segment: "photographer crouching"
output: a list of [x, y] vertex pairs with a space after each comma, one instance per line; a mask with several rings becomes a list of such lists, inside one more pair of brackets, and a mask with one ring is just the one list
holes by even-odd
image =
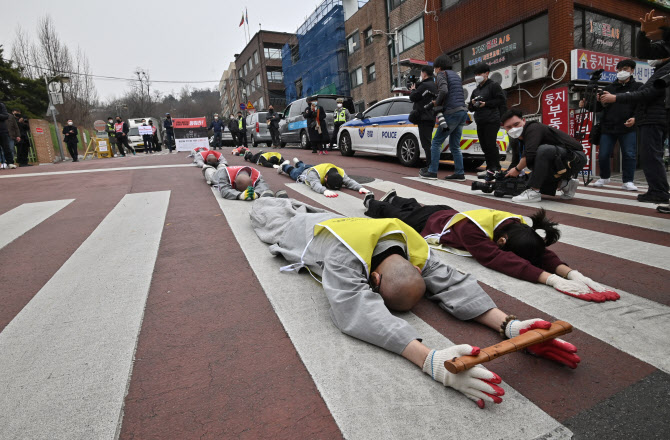
[[576, 177], [586, 164], [587, 158], [583, 151], [581, 143], [562, 131], [535, 121], [526, 122], [520, 109], [511, 109], [502, 116], [501, 121], [503, 127], [510, 137], [519, 139], [520, 147], [523, 153], [517, 166], [508, 170], [506, 177], [517, 177], [523, 169], [527, 167], [532, 170], [528, 183], [528, 189], [519, 195], [512, 198], [513, 202], [541, 202], [541, 194], [554, 196], [557, 189], [562, 191], [561, 199], [568, 200], [574, 198], [579, 183]]
[[427, 165], [431, 164], [431, 139], [435, 121], [434, 111], [426, 106], [432, 102], [433, 97], [437, 94], [437, 90], [433, 75], [433, 67], [429, 66], [422, 66], [420, 76], [420, 83], [413, 82], [409, 88], [411, 91], [409, 98], [413, 103], [413, 109], [409, 117], [410, 122], [417, 125], [418, 129], [421, 146], [425, 153]]

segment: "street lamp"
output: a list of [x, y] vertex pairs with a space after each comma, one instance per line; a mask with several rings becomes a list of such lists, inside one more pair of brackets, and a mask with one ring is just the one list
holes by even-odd
[[65, 159], [63, 147], [60, 135], [57, 131], [58, 127], [56, 117], [56, 113], [54, 105], [52, 99], [52, 95], [49, 91], [49, 84], [57, 80], [58, 82], [63, 83], [70, 83], [70, 77], [62, 75], [48, 76], [44, 77], [49, 97], [49, 108], [53, 118], [57, 141], [58, 142], [60, 157], [61, 155], [61, 161], [64, 161]]
[[398, 35], [398, 28], [396, 28], [394, 32], [390, 33], [380, 30], [372, 30], [372, 38], [379, 36], [384, 35], [391, 37], [393, 41], [396, 55], [397, 65], [396, 63], [397, 69], [397, 79], [396, 86], [400, 88], [400, 69], [399, 62], [400, 54], [399, 56]]

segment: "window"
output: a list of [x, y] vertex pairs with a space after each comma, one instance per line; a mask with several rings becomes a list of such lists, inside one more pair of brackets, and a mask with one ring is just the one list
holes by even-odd
[[355, 31], [351, 36], [347, 38], [347, 40], [348, 54], [351, 55], [360, 48], [360, 36], [358, 31]]
[[408, 49], [424, 41], [424, 34], [423, 32], [424, 28], [423, 22], [423, 18], [420, 18], [407, 26], [399, 30], [398, 36], [399, 52], [403, 52]]
[[361, 66], [350, 73], [351, 88], [354, 88], [361, 85], [363, 82], [363, 75]]
[[267, 76], [268, 82], [277, 83], [282, 83], [283, 81], [283, 73], [280, 71], [267, 71]]
[[391, 102], [385, 102], [370, 108], [365, 114], [365, 118], [369, 118], [385, 116], [391, 104]]
[[401, 115], [408, 114], [412, 111], [413, 107], [413, 103], [411, 101], [403, 100], [394, 101], [388, 114], [391, 115]]
[[353, 104], [354, 106], [354, 112], [357, 113], [361, 112], [360, 113], [364, 112], [365, 108], [365, 102], [363, 101], [358, 101]]
[[396, 8], [406, 1], [407, 0], [388, 0], [388, 10], [390, 11]]
[[289, 46], [291, 53], [291, 58], [292, 64], [296, 64], [299, 60], [300, 59], [299, 54], [299, 44], [297, 43], [293, 45], [289, 45]]
[[248, 65], [244, 64], [242, 70], [242, 76], [246, 76], [247, 74], [247, 66]]
[[295, 81], [296, 92], [296, 96], [299, 97], [301, 97], [302, 96], [303, 88], [302, 78], [299, 78], [299, 79]]
[[365, 45], [367, 46], [372, 44], [374, 40], [373, 39], [373, 31], [371, 27], [369, 27], [364, 31], [365, 41]]
[[376, 78], [376, 71], [375, 64], [372, 64], [367, 67], [367, 82], [369, 83], [375, 80]]
[[442, 0], [442, 10], [445, 10], [455, 5], [461, 1], [462, 0]]
[[453, 64], [452, 65], [452, 70], [455, 72], [461, 72], [462, 68], [461, 52], [459, 51], [458, 51], [453, 53], [449, 54], [449, 56], [451, 59]]
[[[264, 97], [260, 97], [258, 101], [258, 110], [261, 110], [265, 108], [264, 101]], [[265, 122], [264, 120], [263, 122]]]
[[247, 67], [247, 69], [249, 73], [251, 72], [252, 68], [252, 61], [251, 57], [250, 57], [247, 62], [248, 69]]
[[258, 51], [254, 51], [253, 56], [253, 60], [256, 65], [259, 63], [259, 58]]
[[266, 47], [265, 49], [264, 47], [265, 57], [266, 59], [275, 60], [281, 60], [282, 56], [282, 50], [278, 48], [270, 48]]
[[601, 52], [626, 56], [630, 57], [635, 55], [634, 50], [633, 37], [637, 29], [635, 24], [594, 12], [575, 8], [574, 17], [574, 43], [575, 47]]
[[534, 19], [524, 23], [524, 31], [525, 39], [524, 44], [525, 48], [524, 59], [530, 59], [536, 58], [549, 52], [549, 34], [547, 31], [549, 25], [548, 22], [548, 15], [543, 15]]
[[259, 73], [256, 77], [255, 81], [256, 83], [256, 87], [260, 88], [261, 86], [261, 76]]

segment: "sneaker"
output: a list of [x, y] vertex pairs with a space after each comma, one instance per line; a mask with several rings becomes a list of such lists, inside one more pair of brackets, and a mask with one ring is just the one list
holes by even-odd
[[622, 189], [629, 191], [638, 191], [638, 188], [635, 186], [633, 182], [626, 182], [622, 184]]
[[327, 150], [323, 150], [322, 153], [323, 155], [327, 155], [328, 153], [328, 151]]
[[596, 187], [602, 187], [605, 185], [610, 183], [610, 179], [609, 178], [605, 179], [601, 178], [593, 184]]
[[290, 165], [290, 161], [286, 160], [281, 164], [279, 165], [274, 166], [277, 168], [277, 173], [280, 174], [284, 174], [283, 170], [283, 166], [286, 165]]
[[445, 177], [444, 180], [451, 180], [460, 181], [464, 181], [466, 180], [464, 174], [453, 174]]
[[670, 205], [660, 205], [656, 207], [658, 213], [670, 214]]
[[323, 155], [323, 152], [322, 151], [318, 151], [318, 155]]
[[667, 204], [669, 202], [669, 198], [667, 194], [665, 196], [653, 194], [646, 193], [644, 194], [640, 194], [636, 197], [639, 202], [650, 203], [663, 204], [663, 203]]
[[17, 167], [16, 165], [12, 163], [13, 164], [9, 164], [8, 167], [10, 169], [16, 169]]
[[295, 156], [292, 160], [294, 165], [297, 165], [300, 160], [296, 157]]
[[433, 173], [429, 172], [427, 168], [422, 168], [419, 173], [419, 177], [430, 180], [437, 180], [437, 173]]
[[371, 193], [367, 193], [364, 198], [363, 203], [366, 209], [369, 208], [369, 202], [372, 200], [374, 200], [374, 194], [370, 192]]
[[481, 173], [479, 173], [477, 174], [477, 178], [480, 179], [485, 179], [487, 175], [487, 172], [485, 171]]
[[512, 202], [530, 203], [541, 202], [541, 197], [540, 193], [536, 191], [531, 188], [529, 188], [519, 195], [512, 198]]
[[284, 190], [280, 190], [275, 193], [275, 198], [289, 198], [287, 192]]
[[567, 183], [561, 190], [564, 193], [559, 197], [564, 200], [569, 200], [573, 199], [576, 193], [577, 189], [579, 185], [579, 179], [571, 179]]
[[396, 195], [396, 190], [394, 189], [392, 189], [385, 194], [385, 195], [380, 198], [380, 201], [384, 202], [388, 201], [389, 203]]
[[496, 171], [491, 170], [487, 170], [485, 175], [484, 180], [487, 182], [491, 182], [495, 180], [495, 177]]

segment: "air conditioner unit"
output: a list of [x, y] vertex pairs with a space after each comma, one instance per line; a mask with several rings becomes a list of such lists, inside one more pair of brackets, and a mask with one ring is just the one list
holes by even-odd
[[516, 68], [515, 66], [510, 66], [503, 68], [499, 69], [490, 72], [489, 77], [492, 80], [501, 85], [502, 89], [507, 89], [512, 87], [514, 83]]
[[527, 62], [517, 65], [516, 74], [517, 79], [517, 83], [522, 83], [527, 82], [538, 79], [544, 78], [548, 75], [547, 58], [540, 58]]
[[469, 102], [472, 97], [472, 93], [478, 85], [474, 82], [467, 84], [463, 85], [463, 90], [466, 104], [469, 103]]

